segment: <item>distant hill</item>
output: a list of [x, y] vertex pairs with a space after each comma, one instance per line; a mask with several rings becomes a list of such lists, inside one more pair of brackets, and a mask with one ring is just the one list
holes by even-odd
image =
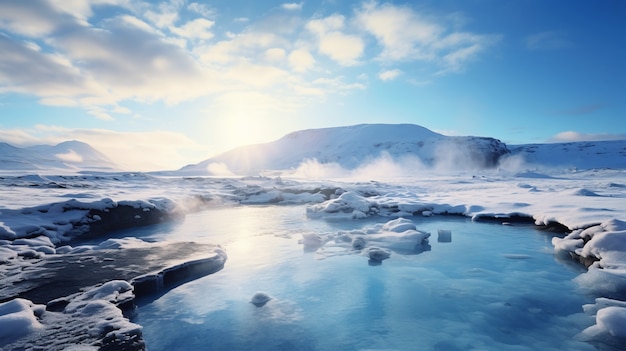
[[601, 168], [626, 169], [626, 140], [614, 140], [610, 141], [594, 141], [561, 143], [539, 144], [511, 145], [509, 147], [511, 151], [511, 155], [521, 157], [528, 165], [539, 165], [557, 167], [563, 167], [583, 169], [597, 169]]
[[454, 167], [460, 169], [469, 169], [486, 168], [497, 166], [500, 157], [509, 153], [505, 144], [495, 138], [466, 136], [444, 136], [418, 125], [406, 124], [362, 124], [353, 126], [304, 130], [291, 133], [274, 142], [240, 147], [193, 165], [186, 166], [179, 170], [179, 174], [211, 174], [212, 165], [224, 166], [236, 174], [255, 174], [262, 170], [283, 170], [294, 169], [304, 161], [313, 159], [322, 164], [335, 163], [346, 169], [353, 169], [382, 155], [386, 155], [394, 159], [413, 157], [427, 167]]
[[88, 144], [78, 141], [67, 141], [56, 145], [40, 145], [22, 148], [16, 147], [6, 143], [0, 143], [0, 171], [78, 171], [82, 170], [103, 171], [113, 171], [119, 168], [109, 159]]

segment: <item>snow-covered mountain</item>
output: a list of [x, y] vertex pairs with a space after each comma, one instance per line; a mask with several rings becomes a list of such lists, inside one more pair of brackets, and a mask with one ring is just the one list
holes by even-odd
[[78, 141], [66, 141], [53, 146], [49, 145], [40, 145], [22, 148], [16, 147], [6, 143], [0, 143], [0, 170], [5, 171], [69, 171], [86, 170], [109, 171], [115, 170], [118, 168], [111, 160], [88, 144]]
[[294, 169], [305, 160], [315, 160], [322, 164], [336, 164], [345, 169], [353, 169], [381, 156], [390, 156], [393, 160], [411, 158], [428, 167], [452, 167], [464, 169], [486, 168], [496, 166], [500, 157], [509, 153], [505, 144], [495, 138], [466, 136], [445, 136], [434, 132], [421, 126], [409, 124], [362, 124], [353, 126], [304, 130], [291, 133], [274, 142], [240, 147], [193, 165], [184, 166], [179, 172], [185, 174], [211, 174], [212, 170], [228, 169], [237, 174], [253, 174], [262, 170], [281, 170]]

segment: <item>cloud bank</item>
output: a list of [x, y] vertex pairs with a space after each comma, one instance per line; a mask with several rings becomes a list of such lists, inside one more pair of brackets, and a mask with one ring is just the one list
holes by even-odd
[[[270, 92], [280, 100], [304, 104], [363, 83], [355, 76], [343, 74], [344, 67], [375, 66], [406, 62], [421, 62], [432, 75], [460, 71], [499, 40], [499, 34], [484, 34], [458, 30], [458, 23], [451, 23], [449, 16], [428, 14], [408, 6], [368, 1], [356, 4], [347, 16], [336, 14], [306, 17], [302, 13], [304, 3], [282, 3], [279, 20], [254, 23], [225, 18], [206, 4], [175, 0], [156, 2], [128, 0], [65, 1], [49, 0], [5, 0], [0, 3], [0, 84], [0, 93], [18, 93], [37, 97], [42, 105], [83, 108], [89, 115], [108, 122], [133, 115], [128, 102], [176, 104], [202, 97], [213, 97], [245, 91]], [[239, 31], [225, 31], [226, 25], [236, 22], [245, 24]], [[398, 74], [388, 70], [380, 79], [396, 79]], [[333, 85], [319, 85], [318, 81], [334, 81]]]

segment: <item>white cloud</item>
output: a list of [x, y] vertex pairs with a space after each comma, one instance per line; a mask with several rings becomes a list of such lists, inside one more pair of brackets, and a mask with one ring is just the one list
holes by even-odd
[[273, 62], [279, 62], [284, 60], [286, 56], [286, 53], [284, 49], [280, 48], [269, 48], [271, 49], [267, 49], [264, 53], [264, 57], [266, 61]]
[[348, 66], [356, 64], [363, 53], [364, 49], [364, 44], [360, 37], [352, 35], [346, 35], [339, 32], [330, 32], [320, 37], [319, 47], [319, 51], [344, 66]]
[[313, 68], [316, 62], [315, 59], [308, 50], [304, 49], [296, 49], [289, 54], [288, 58], [289, 64], [294, 71], [299, 72], [305, 72]]
[[186, 23], [180, 27], [170, 27], [170, 31], [175, 34], [182, 37], [192, 39], [198, 39], [207, 40], [213, 38], [214, 34], [208, 30], [214, 26], [215, 22], [202, 18], [197, 19], [193, 20]]
[[264, 32], [244, 32], [239, 34], [234, 34], [227, 40], [223, 40], [213, 44], [199, 47], [196, 50], [196, 54], [198, 54], [201, 61], [208, 64], [221, 64], [225, 65], [247, 61], [259, 53], [261, 53], [270, 48], [283, 46], [286, 42], [274, 33]]
[[338, 76], [340, 77], [328, 78], [319, 78], [314, 80], [313, 83], [315, 85], [333, 89], [336, 93], [345, 93], [351, 90], [364, 90], [366, 87], [366, 85], [361, 83], [348, 83], [344, 82], [344, 76]]
[[393, 80], [400, 76], [403, 72], [401, 70], [397, 69], [392, 69], [394, 70], [387, 70], [383, 71], [378, 74], [379, 79], [383, 80], [384, 81], [388, 81]]
[[[313, 97], [322, 98], [327, 94], [365, 88], [366, 79], [360, 78], [356, 84], [341, 76], [342, 66], [371, 64], [365, 54], [379, 49], [378, 60], [423, 60], [435, 64], [443, 72], [463, 69], [468, 61], [480, 54], [490, 42], [488, 36], [452, 30], [445, 25], [445, 19], [424, 16], [408, 7], [368, 2], [346, 17], [336, 14], [320, 18], [306, 19], [296, 12], [278, 10], [282, 23], [276, 24], [274, 15], [251, 24], [235, 25], [232, 32], [219, 32], [227, 22], [218, 27], [214, 21], [215, 11], [198, 1], [169, 0], [156, 3], [130, 0], [54, 0], [50, 2], [42, 0], [19, 1], [4, 0], [0, 5], [0, 93], [12, 92], [34, 96], [44, 105], [81, 107], [90, 115], [103, 120], [130, 119], [137, 114], [119, 105], [123, 102], [175, 104], [200, 97], [218, 97], [225, 93], [255, 90], [265, 94], [268, 88], [283, 100], [290, 98], [298, 103], [309, 103]], [[400, 72], [380, 72], [380, 79], [394, 79]], [[104, 3], [112, 5], [103, 16], [94, 16]], [[364, 38], [368, 34], [377, 40], [370, 48]], [[302, 7], [302, 3], [282, 4], [293, 10]], [[204, 16], [190, 20], [182, 15]], [[234, 28], [246, 27], [237, 33]], [[219, 37], [219, 41], [207, 40]]]
[[363, 41], [359, 36], [355, 35], [346, 34], [341, 31], [345, 26], [345, 17], [341, 15], [333, 15], [325, 18], [313, 20], [307, 23], [306, 28], [317, 36], [318, 40], [318, 48], [319, 52], [329, 57], [341, 65], [348, 66], [356, 64], [364, 51], [365, 45]]
[[171, 0], [159, 3], [149, 10], [145, 11], [143, 16], [159, 28], [165, 28], [173, 26], [179, 18], [179, 12], [185, 2], [182, 0]]
[[377, 59], [384, 61], [421, 61], [434, 63], [443, 67], [439, 72], [443, 73], [461, 70], [468, 61], [474, 58], [480, 53], [500, 39], [500, 35], [484, 35], [455, 31], [455, 27], [459, 25], [459, 21], [452, 17], [452, 25], [447, 25], [448, 19], [424, 15], [407, 6], [400, 6], [387, 3], [380, 5], [375, 2], [367, 2], [357, 11], [355, 20], [358, 25], [377, 39], [383, 49]]
[[189, 10], [197, 13], [205, 17], [211, 17], [215, 15], [214, 11], [205, 4], [201, 4], [196, 2], [191, 2], [187, 7]]
[[396, 60], [411, 59], [427, 59], [433, 56], [427, 49], [429, 45], [437, 41], [444, 31], [443, 27], [433, 21], [421, 16], [410, 8], [405, 6], [397, 6], [390, 4], [379, 5], [371, 2], [365, 4], [357, 13], [356, 20], [364, 29], [376, 37], [383, 47], [383, 51], [380, 56], [384, 59]]
[[566, 142], [589, 141], [597, 141], [620, 140], [626, 140], [626, 134], [620, 134], [598, 133], [581, 133], [574, 131], [565, 131], [555, 135], [548, 140], [550, 142]]
[[299, 2], [301, 3], [284, 3], [280, 6], [284, 9], [289, 10], [298, 10], [302, 9], [303, 3], [304, 2]]
[[49, 3], [45, 1], [32, 1], [24, 1], [15, 0], [11, 1], [0, 1], [0, 29], [5, 29], [14, 33], [30, 37], [36, 37], [48, 35], [60, 27], [68, 24], [75, 23], [75, 20], [69, 16], [60, 16], [54, 7]]
[[106, 121], [113, 121], [114, 119], [106, 110], [106, 109], [99, 106], [91, 106], [87, 107], [87, 112], [98, 119]]

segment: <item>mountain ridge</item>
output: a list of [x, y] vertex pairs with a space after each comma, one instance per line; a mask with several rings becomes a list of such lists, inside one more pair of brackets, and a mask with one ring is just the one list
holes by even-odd
[[396, 158], [403, 156], [411, 156], [428, 167], [436, 167], [448, 162], [466, 168], [487, 168], [496, 166], [499, 158], [509, 152], [505, 144], [496, 138], [468, 136], [446, 136], [414, 124], [358, 124], [360, 125], [303, 130], [290, 133], [272, 142], [239, 147], [192, 165], [188, 165], [178, 170], [181, 174], [210, 173], [212, 165], [222, 165], [235, 174], [254, 174], [262, 170], [293, 169], [306, 160], [315, 160], [322, 164], [337, 164], [346, 169], [354, 169], [366, 162], [383, 154]]
[[55, 145], [38, 145], [26, 147], [17, 147], [4, 142], [0, 142], [0, 169], [4, 171], [80, 171], [86, 170], [95, 171], [115, 171], [119, 169], [112, 160], [88, 144], [80, 141], [72, 140], [70, 141], [65, 141]]

